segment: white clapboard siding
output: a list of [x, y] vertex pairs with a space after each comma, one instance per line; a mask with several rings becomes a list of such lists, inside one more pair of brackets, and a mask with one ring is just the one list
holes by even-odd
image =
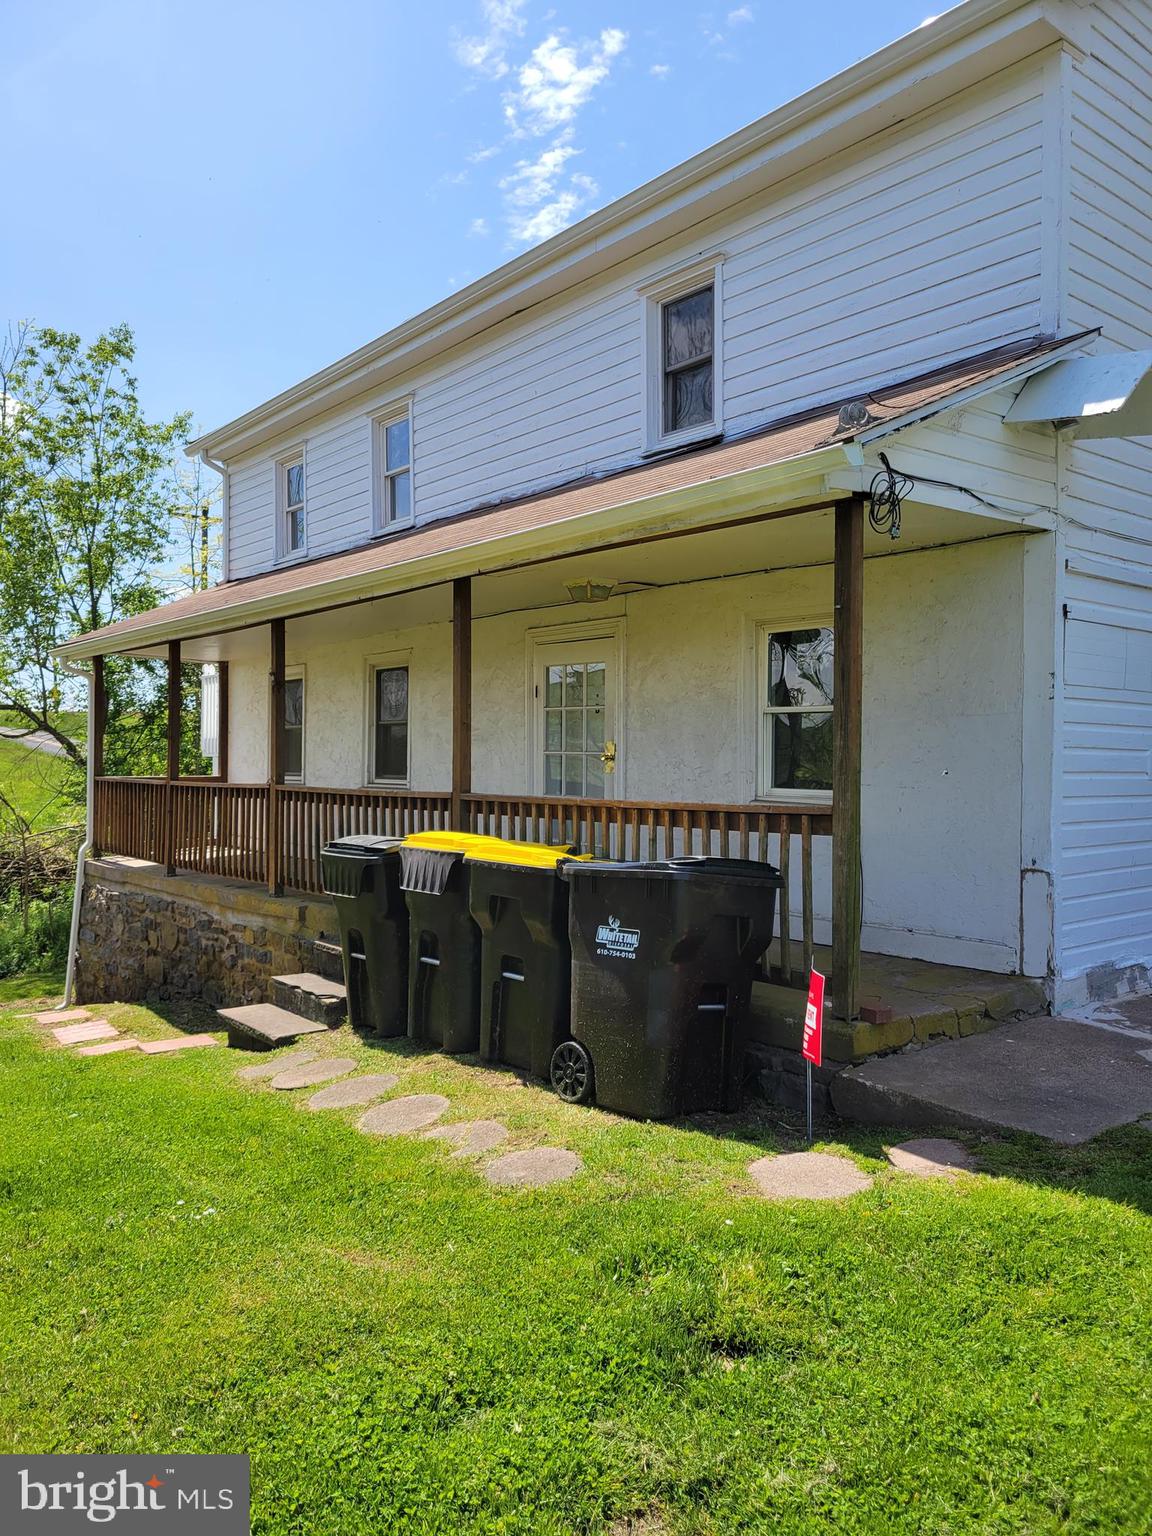
[[[1065, 977], [1074, 977], [1097, 968], [1152, 965], [1152, 441], [1119, 439], [1069, 445], [1064, 451], [1062, 506], [1067, 554], [1063, 697], [1057, 725], [1060, 768], [1056, 905], [1058, 967]], [[1070, 328], [1100, 326], [1100, 351], [1152, 347], [1152, 84], [1152, 11], [1139, 0], [1100, 0], [1092, 9], [1092, 49], [1071, 69], [1066, 311]]]
[[362, 400], [308, 426], [298, 440], [233, 467], [231, 511], [231, 573], [237, 578], [267, 567], [274, 560], [274, 457], [288, 447], [306, 447], [308, 553], [313, 556], [359, 543], [369, 536], [371, 515], [371, 413], [403, 398], [412, 398], [416, 511], [420, 522], [637, 462], [643, 447], [642, 285], [706, 252], [723, 251], [724, 411], [727, 431], [743, 432], [793, 411], [887, 382], [1041, 328], [1043, 70], [1038, 63], [1015, 68], [748, 202], [643, 257], [467, 344], [425, 370], [397, 381], [388, 396]]

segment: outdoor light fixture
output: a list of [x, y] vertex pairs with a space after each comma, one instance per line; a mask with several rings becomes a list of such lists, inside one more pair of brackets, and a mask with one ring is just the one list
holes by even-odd
[[571, 602], [600, 602], [609, 599], [616, 589], [616, 583], [587, 579], [565, 583]]

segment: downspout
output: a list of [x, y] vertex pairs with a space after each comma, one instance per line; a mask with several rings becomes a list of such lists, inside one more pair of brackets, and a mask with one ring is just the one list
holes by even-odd
[[230, 574], [230, 488], [229, 471], [225, 465], [214, 460], [205, 453], [200, 453], [199, 458], [205, 465], [219, 474], [222, 482], [221, 515], [221, 582], [228, 582]]
[[92, 750], [94, 735], [95, 690], [91, 671], [64, 660], [60, 663], [67, 675], [87, 678], [86, 818], [84, 839], [78, 852], [68, 950], [64, 996], [57, 1009], [66, 1009], [71, 1006], [74, 990], [78, 937], [84, 882], [86, 860], [93, 846], [94, 837], [94, 758]]

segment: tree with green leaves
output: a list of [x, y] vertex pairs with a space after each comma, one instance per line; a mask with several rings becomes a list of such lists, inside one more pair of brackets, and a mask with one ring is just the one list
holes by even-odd
[[[155, 606], [165, 596], [159, 572], [170, 552], [174, 515], [182, 498], [171, 474], [172, 458], [191, 425], [187, 414], [157, 423], [146, 419], [131, 370], [136, 344], [127, 325], [116, 326], [87, 345], [75, 334], [23, 325], [11, 328], [0, 348], [0, 708], [9, 720], [53, 736], [77, 765], [83, 763], [84, 749], [61, 724], [61, 706], [69, 693], [67, 675], [50, 653], [62, 640]], [[155, 676], [123, 663], [109, 669], [110, 720], [135, 721], [133, 732], [151, 742], [160, 708]]]

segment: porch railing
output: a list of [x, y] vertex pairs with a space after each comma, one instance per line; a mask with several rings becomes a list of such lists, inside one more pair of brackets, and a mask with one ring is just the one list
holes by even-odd
[[[452, 825], [451, 795], [223, 782], [99, 777], [95, 784], [94, 841], [98, 851], [162, 863], [169, 869], [203, 873], [310, 893], [322, 892], [319, 851], [331, 838], [358, 833], [398, 836]], [[832, 807], [605, 801], [471, 794], [463, 797], [465, 829], [527, 840], [577, 843], [584, 851], [615, 858], [642, 859], [698, 854], [757, 859], [777, 863], [791, 891], [797, 886], [794, 856], [799, 856], [799, 933], [794, 932], [789, 900], [778, 903], [778, 971], [785, 982], [807, 976], [814, 949], [813, 841], [832, 836]]]

